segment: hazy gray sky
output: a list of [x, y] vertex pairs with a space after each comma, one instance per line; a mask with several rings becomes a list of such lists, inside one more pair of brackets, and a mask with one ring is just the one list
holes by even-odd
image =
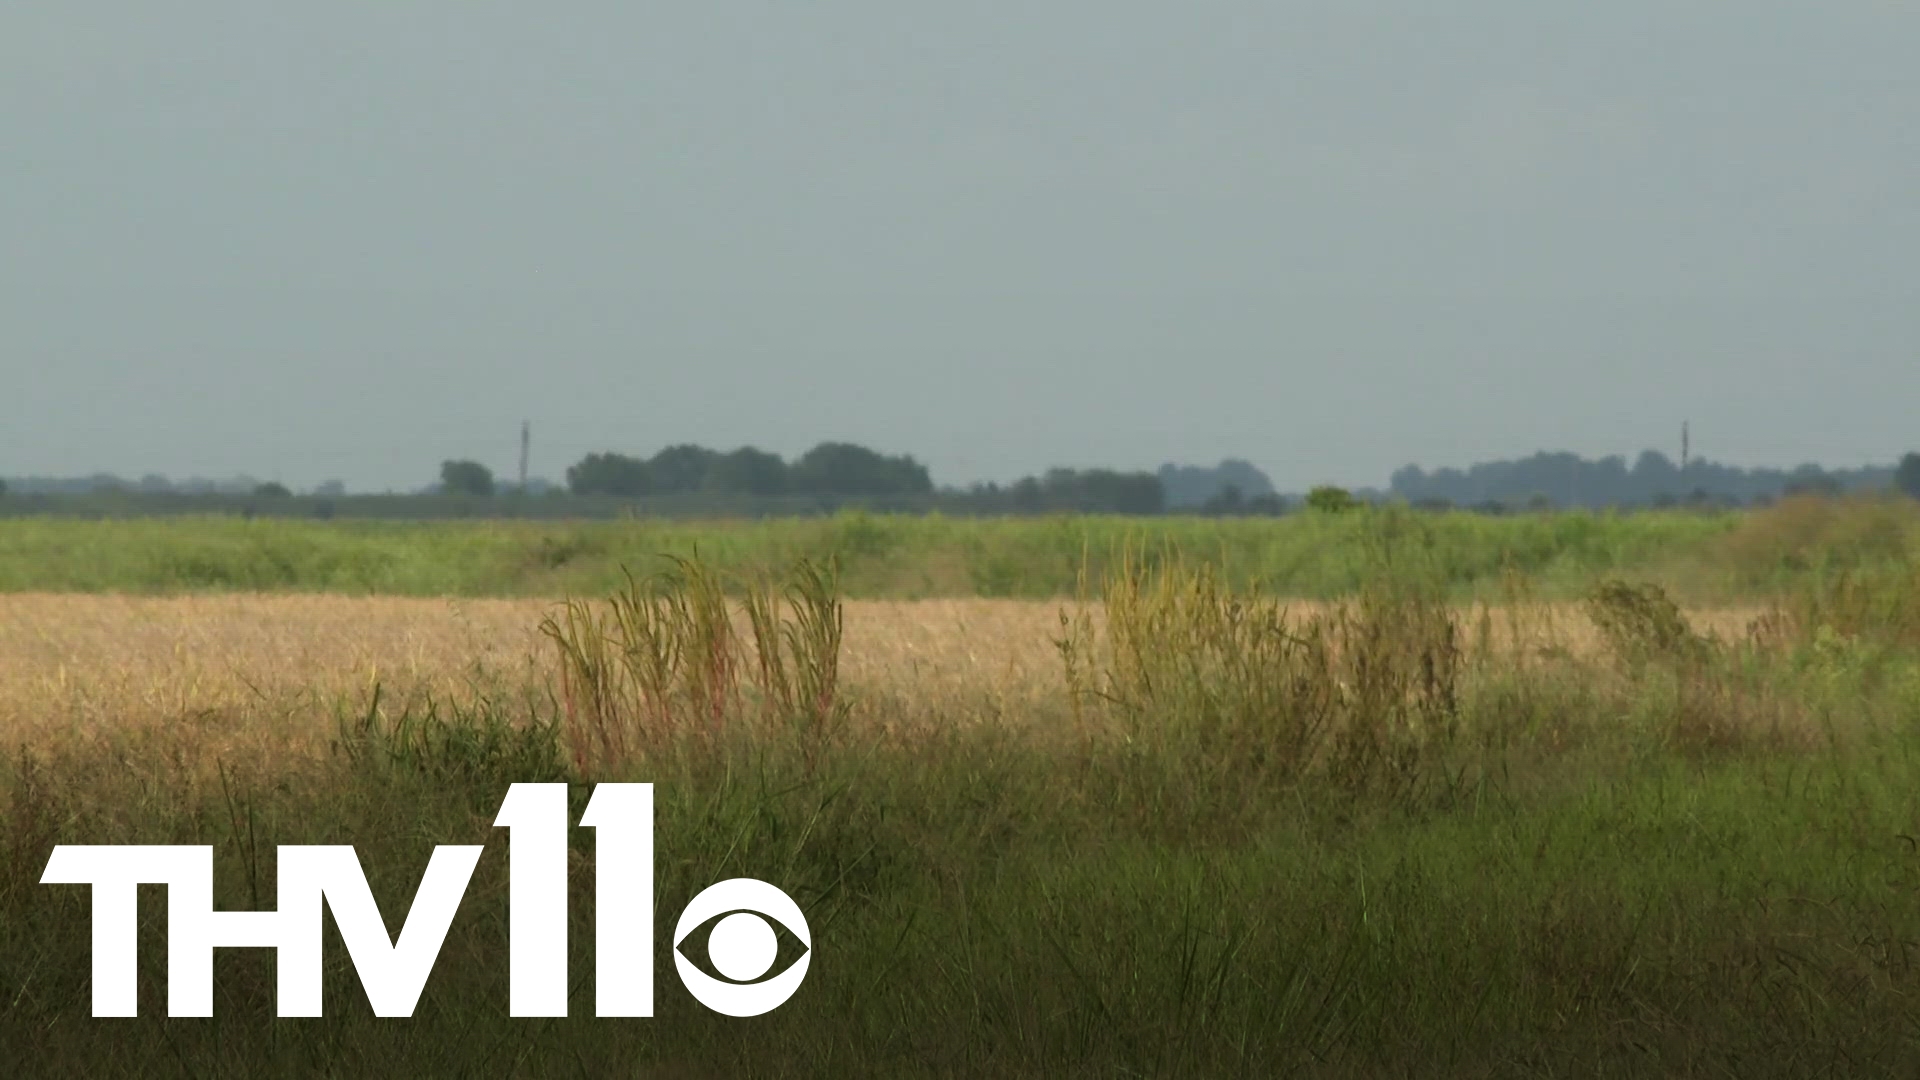
[[1806, 3], [1418, 4], [1249, 2], [859, 3], [121, 3], [0, 5], [0, 474], [256, 474], [304, 487], [335, 476], [360, 489], [429, 482], [443, 457], [473, 456], [510, 475], [523, 417], [534, 424], [533, 473], [556, 478], [586, 451], [753, 444], [791, 456], [830, 437], [917, 455], [942, 483], [1010, 478], [1056, 464], [1139, 467], [1246, 456], [1288, 490], [1323, 481], [1380, 485], [1398, 464], [1446, 465], [1557, 448], [1591, 454], [1671, 447], [1690, 418], [1696, 454], [1747, 464], [1889, 462], [1920, 440], [1920, 6], [1903, 0]]

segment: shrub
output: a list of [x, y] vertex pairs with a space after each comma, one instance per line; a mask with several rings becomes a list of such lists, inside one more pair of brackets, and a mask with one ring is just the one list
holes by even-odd
[[1360, 504], [1348, 491], [1340, 487], [1328, 485], [1313, 487], [1306, 497], [1305, 502], [1309, 509], [1331, 512], [1338, 512], [1357, 508]]
[[1584, 601], [1586, 612], [1616, 655], [1636, 667], [1657, 659], [1701, 660], [1708, 650], [1708, 642], [1693, 631], [1678, 606], [1660, 586], [1650, 583], [1635, 585], [1614, 578], [1595, 585]]

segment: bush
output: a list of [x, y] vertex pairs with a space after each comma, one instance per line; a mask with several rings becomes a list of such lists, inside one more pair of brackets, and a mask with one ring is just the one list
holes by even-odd
[[1348, 491], [1340, 487], [1328, 485], [1313, 487], [1306, 497], [1306, 504], [1310, 509], [1331, 512], [1339, 512], [1357, 508], [1360, 504]]
[[1584, 605], [1589, 616], [1616, 655], [1636, 666], [1658, 659], [1698, 660], [1705, 656], [1709, 644], [1692, 630], [1676, 603], [1659, 586], [1650, 583], [1635, 585], [1617, 579], [1600, 582], [1589, 594]]

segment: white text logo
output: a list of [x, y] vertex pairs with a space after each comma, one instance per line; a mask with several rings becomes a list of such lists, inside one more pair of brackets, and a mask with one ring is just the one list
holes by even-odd
[[[214, 911], [212, 846], [61, 845], [55, 848], [40, 882], [92, 886], [92, 1001], [94, 1017], [137, 1015], [137, 885], [164, 884], [168, 890], [168, 1016], [211, 1017], [215, 947], [271, 948], [276, 951], [278, 1016], [320, 1017], [322, 993], [322, 905], [330, 910], [376, 1016], [411, 1017], [483, 850], [481, 845], [437, 845], [397, 937], [389, 936], [354, 848], [344, 845], [280, 846], [277, 911]], [[710, 886], [689, 902], [674, 931], [674, 958], [680, 979], [697, 1000], [722, 1014], [753, 1017], [789, 1000], [806, 976], [813, 946], [805, 918], [789, 895], [762, 880], [735, 878]], [[654, 1003], [653, 784], [597, 784], [579, 824], [595, 830], [596, 1016], [651, 1017]], [[567, 1016], [567, 933], [568, 786], [563, 783], [512, 784], [493, 824], [509, 829], [510, 1014], [515, 1017]], [[726, 982], [700, 971], [678, 950], [693, 930], [724, 914], [709, 934], [709, 957]], [[808, 950], [784, 972], [760, 982], [776, 958], [778, 937], [763, 916], [775, 917]]]

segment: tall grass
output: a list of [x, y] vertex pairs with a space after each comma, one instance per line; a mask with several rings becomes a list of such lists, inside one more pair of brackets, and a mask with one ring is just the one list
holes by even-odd
[[[1586, 615], [1608, 647], [1588, 658], [1539, 635], [1495, 646], [1488, 613], [1446, 604], [1445, 540], [1399, 524], [1364, 553], [1379, 570], [1328, 610], [1301, 611], [1198, 552], [1137, 546], [1084, 568], [1082, 601], [1062, 608], [1060, 698], [1054, 711], [1007, 725], [948, 700], [920, 703], [943, 724], [901, 731], [839, 683], [841, 591], [830, 567], [735, 579], [693, 558], [558, 612], [547, 628], [565, 683], [455, 701], [383, 694], [341, 704], [340, 736], [324, 756], [206, 776], [188, 726], [127, 769], [80, 742], [25, 749], [0, 767], [0, 1056], [30, 1075], [225, 1075], [1368, 1076], [1699, 1076], [1914, 1075], [1920, 1058], [1920, 660], [1901, 633], [1904, 600], [1850, 630], [1798, 617], [1790, 595], [1764, 631], [1730, 641], [1697, 632], [1663, 589], [1629, 574], [1589, 583]], [[86, 892], [35, 884], [53, 843], [214, 843], [218, 907], [271, 907], [276, 843], [355, 843], [391, 927], [410, 900], [430, 843], [485, 843], [487, 852], [413, 1020], [374, 1019], [330, 930], [324, 1020], [275, 1020], [272, 958], [238, 949], [218, 960], [214, 1020], [166, 1020], [156, 910], [143, 893], [142, 1018], [111, 1023], [88, 1019]], [[708, 882], [758, 876], [792, 893], [813, 926], [815, 959], [800, 994], [774, 1013], [741, 1021], [708, 1013], [673, 985], [667, 935], [657, 942], [658, 1016], [641, 1022], [592, 1017], [592, 843], [574, 833], [570, 1017], [519, 1021], [506, 1016], [506, 861], [490, 814], [512, 780], [646, 779], [658, 784], [658, 895], [664, 919]]]
[[[540, 630], [556, 645], [560, 659], [560, 700], [574, 765], [583, 777], [627, 767], [689, 738], [710, 742], [727, 736], [731, 725], [785, 724], [799, 732], [810, 760], [845, 715], [837, 684], [844, 617], [830, 571], [802, 559], [783, 583], [751, 578], [729, 584], [722, 574], [698, 559], [669, 556], [672, 568], [641, 580], [628, 576], [627, 588], [610, 596], [602, 607], [569, 598], [561, 614], [544, 620]], [[743, 615], [749, 632], [744, 641], [737, 625]]]
[[1293, 619], [1283, 601], [1224, 585], [1212, 564], [1188, 562], [1175, 555], [1152, 567], [1129, 556], [1107, 576], [1101, 591], [1102, 633], [1086, 609], [1062, 619], [1067, 632], [1059, 641], [1075, 715], [1084, 725], [1095, 712], [1118, 723], [1127, 744], [1152, 757], [1191, 756], [1196, 772], [1213, 775], [1243, 772], [1292, 780], [1317, 767], [1349, 789], [1413, 781], [1424, 743], [1451, 740], [1460, 713], [1457, 689], [1463, 658], [1457, 616], [1434, 596], [1372, 590], [1329, 611]]

